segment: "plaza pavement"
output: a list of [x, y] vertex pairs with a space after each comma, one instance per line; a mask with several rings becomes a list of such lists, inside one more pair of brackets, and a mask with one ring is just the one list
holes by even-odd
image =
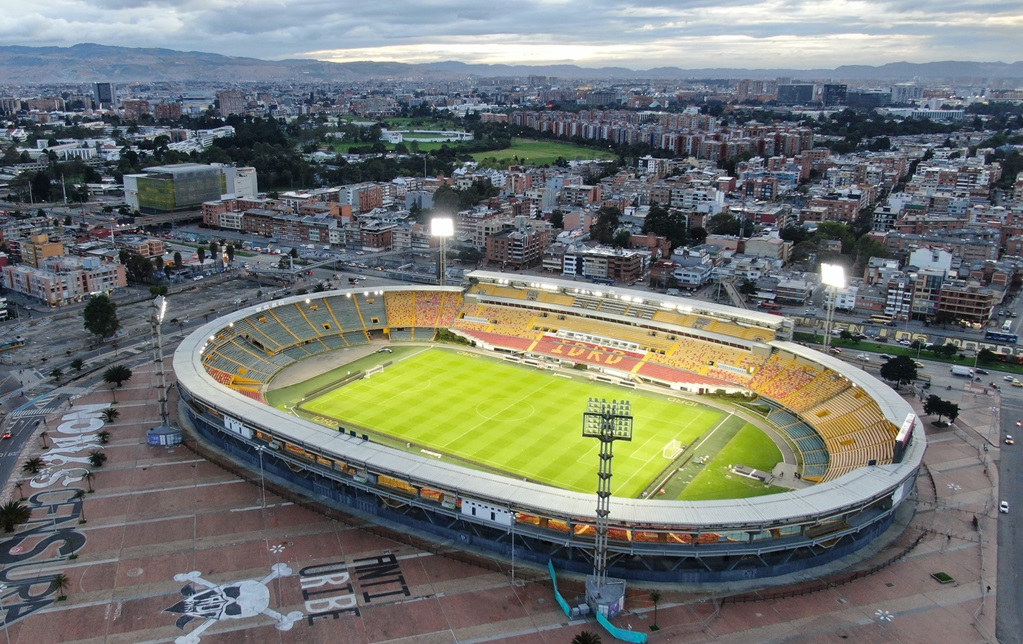
[[[449, 642], [566, 643], [582, 630], [602, 632], [594, 621], [569, 621], [556, 604], [549, 579], [542, 570], [516, 566], [516, 584], [510, 579], [510, 563], [462, 553], [448, 544], [427, 544], [417, 535], [392, 532], [350, 516], [332, 518], [277, 494], [271, 480], [263, 508], [258, 473], [236, 474], [205, 457], [211, 451], [147, 446], [145, 430], [159, 423], [155, 368], [151, 361], [135, 368], [133, 378], [114, 392], [106, 385], [93, 387], [46, 420], [50, 441], [62, 440], [46, 451], [33, 439], [25, 455], [50, 459], [51, 467], [20, 488], [33, 507], [32, 522], [5, 536], [0, 551], [0, 595], [11, 643], [82, 642], [258, 642], [445, 643]], [[621, 627], [650, 633], [650, 642], [800, 642], [807, 641], [968, 642], [994, 641], [995, 499], [997, 442], [985, 441], [982, 408], [997, 407], [997, 395], [962, 392], [975, 428], [928, 430], [930, 444], [919, 480], [917, 513], [904, 517], [905, 529], [864, 554], [822, 572], [786, 579], [786, 587], [759, 588], [744, 584], [661, 588], [656, 633], [649, 584], [630, 584], [626, 612], [615, 621]], [[75, 500], [74, 490], [88, 490], [79, 458], [96, 446], [91, 436], [102, 429], [112, 434], [109, 444], [99, 446], [110, 458], [90, 481], [95, 492]], [[570, 604], [581, 603], [581, 580], [562, 574], [560, 587]], [[113, 423], [97, 422], [95, 406], [112, 403], [121, 414]], [[68, 577], [65, 601], [53, 579], [62, 573]], [[929, 576], [942, 570], [956, 579], [942, 585]], [[849, 582], [855, 570], [879, 570]], [[20, 494], [9, 484], [6, 499]]]

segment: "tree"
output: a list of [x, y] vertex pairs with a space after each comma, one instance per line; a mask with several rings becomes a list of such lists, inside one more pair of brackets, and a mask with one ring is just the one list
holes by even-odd
[[175, 268], [180, 269], [183, 264], [182, 256], [179, 251], [175, 251], [173, 257], [173, 261]]
[[901, 385], [909, 384], [917, 378], [917, 369], [913, 360], [907, 356], [896, 356], [880, 366], [880, 374], [883, 379]]
[[551, 214], [550, 222], [553, 227], [560, 230], [564, 228], [564, 213], [559, 209], [555, 209]]
[[81, 518], [78, 523], [82, 524], [87, 523], [87, 519], [85, 513], [83, 500], [87, 494], [85, 490], [77, 489], [74, 493], [72, 497], [75, 500], [81, 502], [82, 512]]
[[952, 422], [959, 416], [959, 405], [942, 399], [936, 395], [931, 394], [924, 402], [924, 412], [929, 415], [936, 415], [940, 424], [942, 417], [948, 417]]
[[982, 348], [978, 354], [978, 359], [981, 363], [986, 364], [990, 364], [998, 360], [998, 354], [986, 348]]
[[40, 433], [40, 437], [42, 449], [48, 449], [49, 447], [47, 443], [48, 434], [47, 430]]
[[18, 490], [19, 494], [19, 498], [24, 501], [24, 494], [23, 489], [24, 483], [23, 481], [19, 481], [15, 483], [15, 488]]
[[655, 611], [652, 630], [659, 630], [657, 623], [658, 605], [662, 597], [661, 592], [657, 590], [652, 590], [650, 593], [650, 598], [654, 606]]
[[205, 247], [200, 246], [196, 250], [197, 257], [200, 263], [200, 267], [202, 267], [206, 258], [206, 251]]
[[0, 524], [2, 524], [5, 532], [9, 533], [14, 531], [17, 525], [27, 522], [31, 517], [31, 511], [22, 500], [11, 500], [0, 505]]
[[43, 202], [50, 201], [51, 195], [51, 182], [47, 173], [43, 171], [39, 171], [33, 175], [30, 181], [32, 197], [35, 202]]
[[233, 244], [227, 244], [225, 248], [225, 252], [227, 256], [228, 262], [230, 263], [234, 261], [235, 253], [235, 248]]
[[58, 367], [55, 368], [50, 371], [50, 377], [55, 381], [59, 381], [64, 375], [62, 370]]
[[85, 363], [82, 358], [74, 358], [69, 366], [77, 372], [81, 372], [83, 368]]
[[56, 586], [59, 592], [59, 596], [58, 599], [62, 601], [66, 599], [66, 591], [70, 588], [71, 582], [70, 578], [65, 573], [60, 573], [54, 576], [51, 583]]
[[299, 253], [296, 248], [292, 247], [288, 253], [288, 254], [292, 259], [296, 259], [299, 257]]
[[113, 423], [120, 415], [120, 411], [113, 407], [108, 407], [102, 411], [101, 416], [106, 423]]
[[91, 298], [83, 311], [84, 328], [101, 339], [112, 337], [120, 327], [117, 315], [117, 305], [107, 295], [101, 294]]
[[98, 468], [103, 466], [108, 459], [108, 458], [104, 452], [97, 450], [91, 450], [88, 455], [88, 459], [91, 465]]
[[121, 387], [122, 383], [128, 380], [132, 377], [132, 370], [128, 367], [124, 365], [113, 365], [105, 370], [103, 377], [104, 382], [108, 384], [116, 384], [117, 387]]
[[33, 457], [26, 460], [23, 466], [22, 470], [31, 474], [37, 474], [45, 465], [44, 461], [38, 457]]
[[602, 641], [599, 635], [590, 631], [583, 630], [572, 638], [571, 644], [601, 644]]
[[[95, 477], [95, 474], [91, 470], [87, 470], [83, 477], [86, 481], [88, 486], [88, 492], [90, 493], [95, 492], [92, 485], [92, 481]], [[103, 442], [101, 439], [101, 443]]]
[[111, 433], [108, 431], [104, 431], [97, 432], [97, 438], [101, 444], [106, 444], [110, 441]]
[[591, 224], [590, 231], [590, 238], [602, 244], [609, 244], [612, 242], [620, 224], [621, 213], [618, 208], [611, 206], [603, 206], [598, 210], [596, 220]]

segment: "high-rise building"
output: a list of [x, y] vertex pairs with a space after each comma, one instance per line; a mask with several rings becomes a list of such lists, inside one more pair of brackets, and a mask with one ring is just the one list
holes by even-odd
[[177, 119], [181, 117], [181, 104], [178, 102], [162, 102], [157, 104], [153, 107], [155, 119]]
[[243, 114], [247, 109], [245, 93], [234, 90], [225, 90], [217, 93], [217, 99], [219, 103], [219, 108], [221, 116], [225, 117], [234, 114]]
[[115, 107], [117, 102], [116, 91], [114, 84], [107, 82], [98, 82], [94, 84], [94, 100], [97, 108], [102, 109], [111, 109]]
[[783, 104], [789, 104], [794, 105], [811, 103], [814, 99], [814, 84], [779, 84], [777, 87], [778, 103]]
[[219, 199], [227, 192], [226, 177], [221, 166], [185, 163], [145, 168], [143, 174], [124, 175], [123, 179], [126, 204], [131, 208], [147, 214], [193, 209], [199, 209], [203, 202]]
[[125, 119], [129, 121], [139, 121], [142, 117], [150, 115], [150, 103], [146, 100], [125, 100], [122, 104]]
[[845, 104], [847, 99], [847, 85], [843, 84], [823, 84], [821, 94], [821, 101], [824, 107]]

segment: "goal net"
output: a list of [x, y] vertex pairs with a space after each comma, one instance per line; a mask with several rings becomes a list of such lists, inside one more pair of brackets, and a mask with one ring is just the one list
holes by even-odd
[[373, 375], [380, 374], [378, 373], [383, 373], [384, 369], [384, 365], [379, 365], [371, 368], [367, 370], [364, 377], [369, 378]]
[[678, 457], [683, 452], [683, 447], [678, 439], [672, 439], [663, 449], [663, 457], [672, 460]]

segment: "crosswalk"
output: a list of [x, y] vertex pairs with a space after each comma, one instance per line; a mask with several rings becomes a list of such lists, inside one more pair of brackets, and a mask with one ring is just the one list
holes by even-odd
[[10, 418], [15, 419], [40, 416], [47, 416], [60, 411], [60, 407], [51, 407], [49, 408], [35, 408], [12, 411], [8, 416]]

